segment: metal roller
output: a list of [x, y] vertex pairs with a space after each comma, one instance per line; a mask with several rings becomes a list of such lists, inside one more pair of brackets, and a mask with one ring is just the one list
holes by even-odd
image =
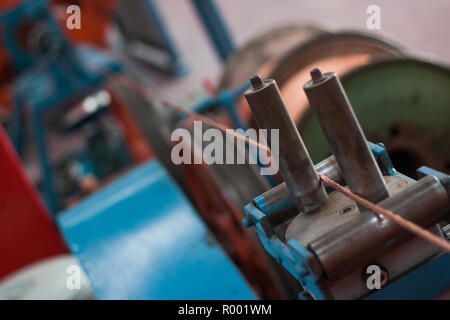
[[263, 81], [260, 76], [256, 76], [251, 79], [252, 87], [244, 94], [252, 110], [254, 116], [260, 128], [268, 130], [268, 141], [270, 144], [270, 129], [279, 129], [279, 149], [280, 153], [279, 158], [280, 171], [288, 187], [299, 210], [306, 212], [310, 212], [319, 208], [327, 201], [327, 194], [315, 170], [312, 162], [295, 125], [290, 116], [284, 103], [276, 82], [271, 79]]
[[367, 141], [338, 78], [334, 72], [323, 74], [317, 67], [311, 71], [312, 79], [305, 84], [304, 90], [315, 114], [322, 128], [339, 165], [341, 167], [346, 182], [352, 191], [364, 198], [375, 203], [383, 200], [390, 196], [382, 176], [381, 172], [369, 147]]
[[[310, 243], [310, 247], [319, 259], [324, 270], [328, 277], [333, 277], [355, 264], [395, 243], [411, 234], [391, 220], [383, 220], [381, 224], [375, 216], [360, 215], [349, 222], [324, 235], [319, 239]], [[446, 190], [438, 179], [433, 176], [427, 176], [413, 185], [401, 192], [379, 203], [380, 206], [392, 211], [406, 219], [423, 227], [428, 228], [441, 219], [449, 209], [449, 197]]]
[[[275, 227], [296, 216], [298, 212], [296, 205], [291, 199], [290, 192], [285, 182], [283, 182], [277, 186], [263, 193], [254, 200], [257, 206], [267, 214], [272, 227]], [[334, 156], [328, 158], [315, 165], [315, 170], [331, 179], [340, 183], [344, 182], [342, 172]], [[332, 192], [334, 189], [326, 185], [324, 185], [326, 192]], [[248, 225], [252, 225], [252, 222], [247, 220]], [[279, 204], [283, 202], [283, 206]]]

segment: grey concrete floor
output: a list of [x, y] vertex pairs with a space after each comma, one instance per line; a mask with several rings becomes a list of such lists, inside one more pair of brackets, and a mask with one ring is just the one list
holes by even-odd
[[[448, 30], [450, 26], [450, 0], [336, 0], [216, 0], [232, 35], [237, 45], [241, 45], [261, 33], [275, 27], [291, 23], [315, 24], [332, 31], [343, 30], [359, 30], [382, 35], [406, 48], [411, 53], [450, 64], [450, 34]], [[217, 84], [223, 68], [222, 64], [216, 56], [189, 0], [156, 0], [189, 71], [188, 75], [179, 79], [174, 79], [156, 74], [152, 75], [152, 81], [168, 95], [178, 100], [201, 87], [203, 80], [208, 79]], [[366, 28], [367, 15], [366, 10], [369, 5], [378, 5], [381, 10], [381, 30], [371, 31]]]

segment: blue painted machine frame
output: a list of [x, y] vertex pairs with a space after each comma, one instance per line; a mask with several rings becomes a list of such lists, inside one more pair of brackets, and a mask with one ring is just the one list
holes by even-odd
[[244, 93], [250, 86], [250, 82], [248, 81], [236, 89], [232, 91], [227, 90], [223, 90], [215, 97], [206, 98], [202, 101], [193, 107], [192, 110], [199, 113], [215, 108], [223, 108], [230, 117], [236, 127], [244, 129], [247, 127], [242, 120], [237, 111], [236, 101], [241, 98]]
[[88, 275], [96, 297], [102, 299], [180, 299], [184, 300], [199, 299], [253, 299], [257, 298], [244, 278], [212, 235], [205, 224], [182, 192], [161, 164], [154, 159], [133, 170], [118, 180], [82, 201], [79, 205], [60, 214], [57, 219], [60, 228], [71, 250], [77, 257]]

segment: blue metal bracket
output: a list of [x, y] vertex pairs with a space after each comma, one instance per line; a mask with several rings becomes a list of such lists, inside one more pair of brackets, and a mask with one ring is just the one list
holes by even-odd
[[244, 93], [250, 86], [250, 82], [246, 82], [234, 91], [223, 90], [215, 97], [211, 97], [204, 100], [192, 108], [194, 112], [200, 113], [217, 107], [224, 108], [234, 123], [236, 127], [244, 129], [247, 127], [242, 120], [239, 115], [237, 111], [236, 101], [241, 98]]
[[236, 47], [229, 32], [223, 19], [220, 14], [219, 10], [216, 5], [214, 0], [192, 0], [193, 5], [197, 11], [199, 16], [218, 55], [222, 61], [226, 61], [231, 54], [235, 51]]

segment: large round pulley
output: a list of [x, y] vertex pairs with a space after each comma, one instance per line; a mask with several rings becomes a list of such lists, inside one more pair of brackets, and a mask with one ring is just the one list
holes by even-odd
[[380, 38], [362, 33], [350, 32], [343, 32], [334, 34], [325, 35], [315, 38], [293, 50], [279, 62], [278, 66], [274, 69], [270, 77], [277, 81], [288, 108], [294, 120], [299, 119], [304, 113], [308, 104], [306, 97], [301, 89], [302, 85], [310, 79], [309, 71], [316, 66], [324, 72], [333, 71], [342, 74], [356, 67], [369, 64], [374, 61], [403, 56], [401, 50], [394, 45]]
[[[356, 114], [368, 140], [374, 142], [381, 142], [385, 144], [395, 167], [399, 171], [414, 178], [418, 167], [425, 165], [437, 170], [449, 173], [450, 169], [450, 142], [448, 138], [450, 129], [450, 69], [428, 62], [411, 59], [396, 59], [394, 60], [382, 61], [358, 68], [341, 77], [341, 81]], [[325, 138], [316, 120], [311, 113], [307, 112], [298, 122], [299, 130], [314, 161], [318, 161], [329, 155], [329, 149]]]
[[268, 75], [276, 65], [276, 61], [292, 49], [316, 36], [327, 33], [316, 26], [300, 25], [288, 25], [272, 29], [256, 37], [240, 48], [229, 58], [224, 68], [224, 71], [219, 86], [220, 89], [236, 89], [244, 83], [253, 75], [258, 72], [263, 74]]
[[[392, 58], [402, 56], [401, 50], [394, 45], [380, 38], [362, 33], [350, 32], [342, 32], [333, 34], [322, 34], [307, 41], [294, 48], [278, 61], [268, 77], [276, 80], [283, 96], [290, 113], [294, 120], [299, 119], [304, 113], [308, 104], [306, 97], [301, 89], [302, 85], [308, 81], [310, 77], [309, 72], [313, 67], [318, 67], [325, 72], [330, 71], [335, 71], [341, 74], [358, 66], [369, 64], [374, 61]], [[250, 126], [255, 127], [256, 123], [252, 120], [250, 110], [246, 102], [243, 98], [239, 104], [241, 116]]]

